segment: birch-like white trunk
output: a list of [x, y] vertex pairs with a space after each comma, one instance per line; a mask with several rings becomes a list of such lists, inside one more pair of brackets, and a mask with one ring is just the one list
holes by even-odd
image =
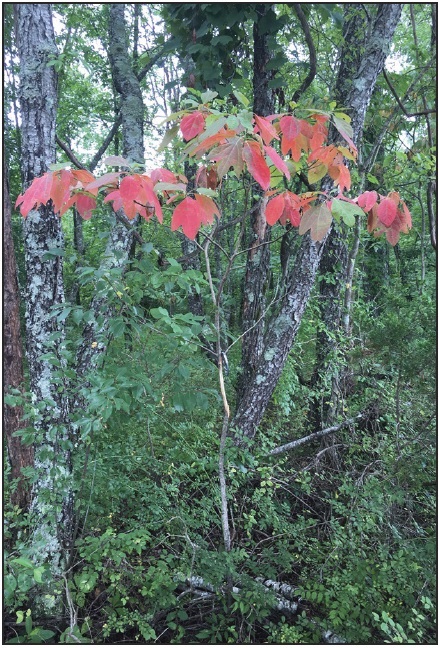
[[[61, 221], [50, 206], [31, 211], [23, 223], [26, 278], [26, 352], [28, 364], [30, 389], [34, 406], [36, 439], [35, 446], [35, 466], [38, 476], [33, 487], [31, 507], [32, 542], [31, 557], [36, 564], [49, 564], [52, 577], [50, 583], [41, 591], [35, 606], [45, 613], [59, 611], [62, 603], [61, 591], [62, 573], [70, 548], [73, 511], [71, 484], [70, 447], [65, 399], [55, 376], [55, 367], [43, 356], [49, 352], [58, 356], [64, 344], [63, 325], [51, 313], [52, 307], [64, 301], [62, 256], [52, 255], [53, 250], [62, 250], [64, 245]], [[20, 93], [23, 189], [26, 189], [34, 178], [48, 171], [49, 165], [55, 162], [55, 131], [57, 104], [57, 79], [54, 66], [47, 66], [52, 57], [57, 55], [50, 4], [18, 4], [14, 6], [18, 50], [20, 61]]]

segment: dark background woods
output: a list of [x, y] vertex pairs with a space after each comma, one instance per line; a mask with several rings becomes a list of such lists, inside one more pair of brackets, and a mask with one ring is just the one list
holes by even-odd
[[[311, 643], [335, 635], [349, 642], [413, 641], [434, 644], [434, 505], [436, 206], [434, 153], [436, 5], [263, 4], [223, 5], [4, 5], [5, 88], [4, 293], [6, 480], [6, 639], [94, 642], [234, 642]], [[209, 90], [218, 92], [217, 107], [225, 112], [242, 109], [244, 100], [259, 115], [290, 111], [291, 101], [323, 111], [332, 101], [351, 116], [359, 164], [351, 169], [354, 190], [398, 191], [411, 208], [414, 229], [394, 246], [367, 233], [364, 222], [349, 230], [335, 225], [321, 246], [289, 226], [260, 229], [260, 191], [250, 177], [228, 174], [217, 195], [223, 223], [206, 257], [185, 237], [153, 222], [126, 223], [102, 203], [90, 221], [83, 222], [73, 210], [60, 219], [49, 205], [23, 219], [12, 208], [20, 191], [57, 161], [105, 172], [104, 156], [117, 153], [149, 168], [162, 165], [193, 179], [196, 170], [181, 161], [181, 140], [156, 153], [167, 127], [162, 118]], [[217, 336], [230, 366], [224, 382], [232, 417], [225, 419], [215, 358]], [[297, 193], [310, 189], [300, 167], [288, 186]], [[208, 278], [222, 295], [214, 308]]]

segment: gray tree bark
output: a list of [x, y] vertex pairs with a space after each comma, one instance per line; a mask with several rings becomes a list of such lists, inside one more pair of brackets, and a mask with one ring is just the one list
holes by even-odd
[[[266, 322], [265, 311], [270, 272], [270, 236], [271, 228], [266, 224], [265, 213], [266, 200], [262, 198], [263, 191], [256, 187], [252, 193], [260, 195], [258, 208], [252, 212], [247, 240], [249, 250], [247, 258], [243, 290], [242, 315], [242, 329], [244, 333], [242, 344], [241, 374], [238, 386], [238, 399], [243, 396], [246, 386], [253, 377], [263, 349], [263, 339]], [[256, 4], [255, 9], [257, 15], [253, 27], [253, 48], [254, 52], [253, 71], [253, 112], [261, 117], [274, 113], [274, 93], [269, 84], [275, 73], [267, 67], [272, 55], [269, 46], [267, 30], [262, 27], [273, 6], [269, 4]]]
[[[252, 377], [247, 383], [243, 392], [239, 399], [236, 412], [230, 426], [235, 435], [235, 443], [241, 443], [242, 437], [253, 438], [276, 386], [289, 353], [294, 343], [310, 294], [327, 240], [329, 236], [338, 237], [332, 230], [321, 243], [311, 241], [308, 234], [305, 235], [293, 266], [288, 273], [285, 292], [278, 311], [268, 324], [258, 362]], [[378, 9], [360, 55], [357, 55], [358, 42], [353, 38], [343, 49], [340, 67], [340, 92], [345, 89], [343, 104], [349, 108], [356, 141], [360, 141], [364, 120], [376, 79], [381, 70], [390, 46], [394, 31], [402, 10], [402, 5], [387, 5], [381, 4]], [[359, 29], [357, 24], [354, 33]]]
[[[385, 60], [390, 50], [391, 41], [402, 11], [402, 4], [381, 4], [375, 13], [371, 5], [367, 13], [362, 6], [357, 4], [346, 4], [344, 8], [343, 42], [338, 73], [333, 95], [339, 106], [343, 106], [352, 119], [353, 139], [359, 150], [359, 162], [361, 162], [361, 140], [366, 113], [378, 75], [382, 72]], [[343, 329], [341, 325], [343, 296], [346, 288], [348, 261], [347, 235], [343, 228], [332, 227], [325, 245], [320, 267], [319, 304], [323, 326], [318, 333], [317, 358], [314, 374], [313, 387], [322, 394], [313, 407], [312, 425], [318, 428], [328, 426], [336, 419], [342, 396], [342, 377], [343, 369], [337, 351]], [[330, 134], [330, 141], [335, 143], [340, 140], [339, 134], [333, 128]], [[329, 390], [323, 385], [327, 377], [330, 382]]]
[[[131, 58], [128, 52], [128, 41], [124, 11], [125, 4], [110, 4], [108, 13], [109, 45], [108, 53], [110, 61], [114, 85], [119, 94], [123, 141], [123, 155], [129, 162], [144, 163], [143, 122], [144, 109], [140, 83], [133, 70]], [[83, 375], [95, 366], [99, 358], [106, 349], [109, 337], [108, 323], [113, 311], [104, 296], [96, 296], [92, 303], [92, 309], [95, 314], [95, 321], [84, 328], [83, 340], [78, 351], [77, 362], [78, 374]], [[110, 234], [101, 268], [110, 272], [115, 269], [124, 267], [131, 251], [134, 239], [134, 232], [115, 219]], [[126, 218], [121, 209], [118, 214], [121, 220]], [[139, 217], [130, 223], [136, 226]]]
[[[35, 467], [39, 474], [32, 493], [32, 557], [36, 564], [49, 563], [52, 574], [50, 597], [41, 597], [40, 604], [47, 611], [51, 608], [59, 608], [61, 596], [54, 594], [53, 582], [59, 580], [69, 553], [73, 519], [71, 483], [70, 446], [68, 434], [66, 401], [56, 379], [53, 366], [43, 355], [51, 351], [57, 358], [63, 347], [64, 336], [63, 327], [51, 313], [52, 307], [64, 301], [62, 257], [47, 254], [51, 249], [63, 250], [64, 244], [61, 222], [50, 205], [31, 211], [23, 223], [26, 277], [26, 352], [28, 361], [30, 389], [35, 406], [37, 441], [35, 447]], [[47, 65], [51, 56], [57, 56], [50, 4], [16, 4], [15, 9], [17, 44], [20, 61], [20, 101], [22, 125], [22, 172], [24, 189], [36, 177], [46, 172], [50, 164], [55, 162], [55, 131], [57, 104], [57, 79], [54, 67]]]

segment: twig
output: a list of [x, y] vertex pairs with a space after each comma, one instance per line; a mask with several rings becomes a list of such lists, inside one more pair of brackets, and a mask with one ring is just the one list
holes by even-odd
[[408, 113], [406, 109], [400, 99], [387, 74], [385, 69], [383, 67], [383, 75], [390, 89], [392, 94], [406, 117], [412, 117], [431, 114], [432, 113], [436, 113], [436, 109], [428, 109], [412, 113]]

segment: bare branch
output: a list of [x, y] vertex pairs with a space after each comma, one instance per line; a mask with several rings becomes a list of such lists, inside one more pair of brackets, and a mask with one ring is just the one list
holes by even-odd
[[361, 419], [365, 416], [361, 413], [355, 417], [346, 420], [338, 425], [333, 426], [313, 433], [309, 435], [275, 448], [270, 451], [268, 455], [277, 455], [297, 447], [313, 440], [326, 436], [352, 424]]
[[299, 88], [294, 92], [292, 100], [295, 102], [311, 84], [316, 75], [316, 53], [310, 30], [308, 21], [301, 7], [301, 3], [292, 3], [302, 28], [309, 51], [309, 62], [310, 68], [307, 76], [304, 80]]

